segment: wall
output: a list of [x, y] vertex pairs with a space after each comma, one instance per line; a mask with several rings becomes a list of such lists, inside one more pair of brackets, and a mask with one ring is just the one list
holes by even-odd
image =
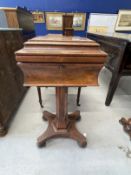
[[[7, 7], [14, 7], [19, 6], [23, 7], [24, 6], [28, 8], [30, 10], [34, 10], [51, 11], [55, 11], [74, 12], [87, 12], [87, 18], [88, 20], [88, 15], [90, 12], [99, 13], [117, 13], [119, 9], [131, 9], [131, 0], [112, 0], [108, 1], [100, 0], [0, 0], [0, 6]], [[36, 24], [35, 26], [37, 35], [40, 35], [45, 34], [49, 32], [51, 33], [51, 31], [47, 31], [46, 28], [45, 24]], [[84, 36], [86, 32], [86, 28], [85, 31], [81, 32], [75, 32], [76, 35]], [[55, 31], [53, 31], [56, 33], [59, 33]]]

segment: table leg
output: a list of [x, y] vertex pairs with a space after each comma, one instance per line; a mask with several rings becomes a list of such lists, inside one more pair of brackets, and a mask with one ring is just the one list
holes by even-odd
[[62, 137], [69, 138], [73, 139], [77, 141], [81, 147], [85, 147], [87, 144], [86, 138], [78, 131], [75, 125], [76, 121], [80, 119], [80, 112], [78, 111], [68, 115], [67, 103], [68, 89], [67, 87], [56, 87], [56, 115], [53, 114], [48, 112], [49, 111], [44, 111], [44, 114], [43, 119], [48, 121], [49, 122], [47, 130], [38, 138], [38, 146], [40, 146], [40, 147], [45, 145], [47, 140], [54, 138]]
[[120, 79], [120, 76], [118, 75], [114, 75], [113, 73], [112, 77], [109, 87], [106, 99], [105, 104], [107, 106], [109, 106], [112, 100], [117, 87]]
[[41, 88], [42, 87], [37, 87], [38, 96], [39, 98], [39, 102], [42, 109], [44, 107], [42, 103]]
[[81, 91], [81, 87], [78, 87], [77, 100], [76, 99], [77, 105], [78, 106], [80, 106], [80, 99]]

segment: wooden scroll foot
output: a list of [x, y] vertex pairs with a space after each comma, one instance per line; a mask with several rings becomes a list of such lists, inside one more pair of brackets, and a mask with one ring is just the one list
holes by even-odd
[[68, 115], [66, 123], [67, 123], [67, 127], [63, 129], [58, 129], [56, 125], [57, 121], [57, 119], [56, 115], [50, 113], [46, 111], [45, 110], [43, 118], [44, 120], [48, 120], [49, 124], [47, 130], [38, 138], [37, 142], [39, 147], [45, 146], [46, 145], [46, 141], [47, 141], [52, 138], [60, 138], [58, 137], [70, 138], [76, 140], [80, 146], [81, 147], [86, 147], [87, 143], [86, 139], [77, 129], [75, 125], [76, 120], [79, 120], [80, 118], [80, 113], [81, 112], [77, 111], [73, 113]]
[[119, 121], [123, 126], [124, 131], [130, 136], [130, 141], [131, 139], [131, 118], [127, 119], [123, 118], [122, 117]]
[[7, 130], [1, 123], [0, 126], [0, 137], [2, 137], [6, 135], [7, 134]]

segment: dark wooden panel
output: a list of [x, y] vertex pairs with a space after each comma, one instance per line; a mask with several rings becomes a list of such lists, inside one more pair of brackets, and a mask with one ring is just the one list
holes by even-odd
[[16, 62], [14, 56], [14, 51], [21, 48], [23, 45], [23, 41], [22, 37], [21, 32], [17, 31], [0, 31], [0, 108], [1, 114], [0, 119], [3, 125], [5, 125], [14, 111], [17, 107], [21, 99], [24, 94], [25, 90], [26, 89], [22, 87], [23, 81], [23, 75], [21, 71], [16, 64]]
[[73, 36], [74, 31], [73, 26], [73, 15], [65, 14], [67, 15], [63, 15], [63, 35], [66, 36]]
[[15, 51], [21, 49], [23, 46], [23, 36], [21, 30], [11, 30], [7, 29], [9, 30], [1, 30], [0, 33], [0, 135], [4, 135], [6, 132], [5, 133], [5, 128], [8, 122], [15, 111], [18, 107], [21, 100], [25, 93], [27, 89], [23, 87], [23, 83], [24, 79], [23, 74], [19, 67], [17, 66], [15, 58]]
[[34, 24], [33, 17], [31, 13], [31, 12], [21, 8], [17, 8], [17, 16], [20, 29], [21, 28], [26, 31], [34, 31], [35, 29]]
[[93, 34], [89, 33], [87, 36], [92, 39], [93, 39], [99, 43], [100, 43], [101, 47], [104, 51], [108, 53], [108, 55], [107, 59], [105, 63], [105, 66], [112, 71], [117, 71], [115, 72], [119, 71], [120, 65], [123, 59], [124, 53], [126, 47], [128, 42], [126, 42], [128, 41], [120, 38], [110, 37], [102, 35]]
[[87, 35], [90, 39], [94, 39], [96, 41], [100, 44], [101, 44], [101, 48], [108, 53], [108, 57], [106, 62], [104, 66], [112, 72], [112, 76], [108, 91], [107, 97], [105, 103], [108, 107], [109, 106], [111, 102], [116, 89], [119, 82], [119, 80], [121, 77], [122, 76], [129, 75], [127, 76], [131, 75], [131, 58], [130, 60], [131, 54], [131, 43], [130, 36], [127, 34], [118, 33], [112, 34], [103, 35], [99, 34], [89, 33]]

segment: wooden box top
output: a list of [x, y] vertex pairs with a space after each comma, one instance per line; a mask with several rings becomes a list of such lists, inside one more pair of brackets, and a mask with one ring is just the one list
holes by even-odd
[[53, 35], [51, 34], [46, 36], [36, 37], [30, 40], [24, 44], [24, 48], [16, 52], [16, 60], [18, 61], [18, 65], [22, 70], [24, 74], [24, 85], [27, 86], [77, 86], [98, 85], [97, 77], [99, 72], [105, 61], [107, 54], [100, 49], [100, 45], [94, 41], [87, 38], [75, 37], [70, 37], [59, 35]]
[[94, 41], [87, 38], [77, 37], [68, 37], [60, 35], [53, 35], [52, 34], [48, 35], [39, 37], [36, 37], [30, 40], [24, 44], [24, 48], [16, 52], [16, 60], [20, 62], [44, 62], [48, 63], [55, 62], [65, 63], [69, 62], [78, 63], [82, 62], [89, 63], [93, 62], [100, 63], [104, 63], [107, 54], [101, 50], [99, 44]]

